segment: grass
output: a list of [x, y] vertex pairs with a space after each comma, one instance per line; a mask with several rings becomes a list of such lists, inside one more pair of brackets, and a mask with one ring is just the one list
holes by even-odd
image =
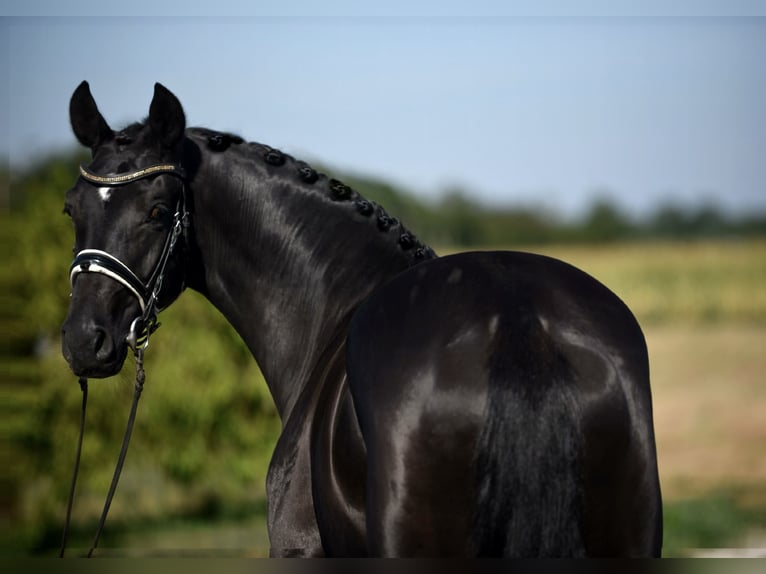
[[667, 497], [691, 496], [733, 485], [760, 490], [760, 502], [766, 503], [766, 427], [763, 414], [766, 395], [766, 327], [728, 325], [702, 328], [666, 326], [645, 329], [651, 360], [654, 418], [664, 491]]
[[766, 425], [763, 414], [766, 395], [766, 326], [729, 324], [720, 325], [672, 325], [650, 326], [645, 332], [650, 352], [655, 429], [665, 512], [665, 554], [673, 556], [686, 556], [701, 548], [746, 547], [766, 548]]
[[214, 522], [195, 520], [176, 521], [171, 523], [158, 524], [148, 529], [136, 529], [114, 538], [119, 544], [110, 547], [109, 543], [103, 546], [102, 554], [113, 556], [162, 556], [215, 557], [268, 557], [269, 545], [265, 511], [260, 511], [245, 519]]
[[[106, 534], [97, 555], [111, 557], [266, 557], [269, 549], [265, 512], [258, 512], [245, 519], [211, 521], [193, 520], [174, 520]], [[688, 557], [698, 555], [702, 549], [764, 547], [766, 540], [766, 505], [748, 503], [750, 492], [724, 488], [691, 498], [671, 498], [664, 503], [664, 543], [663, 556], [668, 557]], [[85, 548], [72, 548], [67, 555], [77, 556], [85, 552]], [[89, 533], [83, 533], [83, 540], [89, 540]]]
[[747, 494], [731, 489], [723, 489], [699, 498], [687, 498], [666, 502], [664, 506], [664, 555], [668, 557], [686, 557], [698, 555], [701, 549], [756, 547], [763, 549], [766, 542], [766, 506], [752, 506], [741, 501], [747, 498]]

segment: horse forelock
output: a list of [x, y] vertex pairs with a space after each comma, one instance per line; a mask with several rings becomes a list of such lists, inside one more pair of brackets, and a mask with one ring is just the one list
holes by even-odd
[[146, 123], [136, 122], [127, 126], [115, 134], [115, 140], [118, 145], [128, 145], [137, 140], [141, 132], [146, 129]]

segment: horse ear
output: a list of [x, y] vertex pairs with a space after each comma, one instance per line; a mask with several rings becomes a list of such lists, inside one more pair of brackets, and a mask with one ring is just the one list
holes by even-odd
[[171, 148], [175, 146], [184, 134], [185, 126], [185, 116], [180, 101], [172, 93], [159, 83], [155, 83], [154, 94], [151, 104], [148, 122], [152, 132], [164, 147]]
[[75, 90], [70, 101], [70, 121], [74, 133], [80, 143], [95, 152], [96, 148], [115, 137], [113, 132], [99, 111], [91, 92], [87, 81], [83, 81]]

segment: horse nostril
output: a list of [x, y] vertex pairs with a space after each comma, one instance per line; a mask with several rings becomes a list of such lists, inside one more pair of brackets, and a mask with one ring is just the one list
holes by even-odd
[[106, 330], [100, 327], [95, 327], [94, 349], [97, 359], [101, 361], [105, 361], [111, 358], [114, 352], [114, 345], [112, 339], [106, 331]]

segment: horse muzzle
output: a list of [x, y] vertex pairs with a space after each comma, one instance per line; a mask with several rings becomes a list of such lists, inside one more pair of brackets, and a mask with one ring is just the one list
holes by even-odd
[[127, 345], [123, 337], [116, 337], [106, 328], [91, 319], [74, 319], [69, 317], [62, 327], [62, 353], [74, 374], [79, 377], [100, 378], [108, 377], [116, 374], [121, 370], [127, 354]]

